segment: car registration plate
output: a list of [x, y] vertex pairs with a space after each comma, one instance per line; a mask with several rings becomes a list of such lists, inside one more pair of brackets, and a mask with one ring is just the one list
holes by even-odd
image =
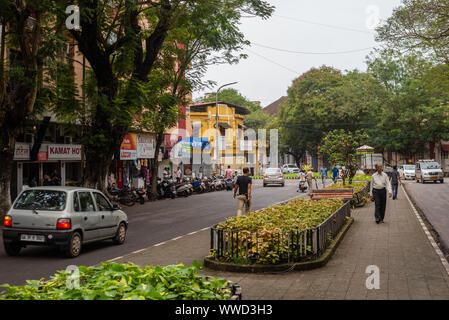
[[437, 179], [439, 177], [435, 176], [432, 176], [431, 179]]
[[20, 239], [22, 241], [42, 242], [46, 241], [45, 240], [45, 237], [42, 235], [33, 235], [21, 234]]

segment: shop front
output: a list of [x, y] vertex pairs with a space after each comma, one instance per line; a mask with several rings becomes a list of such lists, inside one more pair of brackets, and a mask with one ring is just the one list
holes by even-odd
[[151, 163], [150, 159], [153, 159], [155, 154], [155, 142], [154, 135], [146, 133], [137, 134], [135, 133], [127, 133], [124, 138], [120, 148], [120, 158], [113, 162], [110, 174], [108, 178], [108, 182], [110, 185], [115, 184], [118, 188], [129, 187], [133, 187], [140, 188], [144, 187], [150, 183], [151, 169]]
[[11, 185], [11, 193], [13, 200], [25, 187], [48, 185], [80, 185], [82, 177], [82, 146], [69, 144], [42, 144], [37, 155], [37, 161], [30, 161], [30, 156], [31, 144], [23, 143], [16, 143], [14, 159], [15, 175], [13, 175], [14, 182]]

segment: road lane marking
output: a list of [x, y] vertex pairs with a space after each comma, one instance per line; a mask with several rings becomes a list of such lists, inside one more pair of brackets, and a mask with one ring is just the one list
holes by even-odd
[[403, 185], [401, 185], [402, 189], [403, 190], [410, 205], [422, 228], [436, 253], [439, 257], [441, 262], [443, 265], [448, 275], [449, 275], [449, 264], [444, 255], [431, 234], [428, 230], [424, 222], [419, 213], [410, 199]]
[[[124, 257], [134, 254], [140, 253], [147, 250], [151, 249], [153, 247], [158, 247], [162, 245], [169, 243], [167, 242], [178, 240], [187, 235], [193, 235], [200, 232], [208, 230], [212, 227], [210, 226], [209, 226], [196, 231], [191, 232], [187, 234], [176, 237], [166, 241], [155, 244], [150, 246], [124, 255], [107, 261], [110, 262], [121, 259]], [[278, 202], [274, 204], [272, 204], [267, 207], [257, 210], [256, 211], [264, 210], [265, 209], [272, 206], [276, 205], [293, 200], [293, 199], [300, 198], [307, 195], [308, 194], [300, 194], [302, 195], [297, 195], [289, 199]]]
[[123, 256], [120, 256], [109, 260], [106, 261], [108, 262], [112, 262], [123, 258]]

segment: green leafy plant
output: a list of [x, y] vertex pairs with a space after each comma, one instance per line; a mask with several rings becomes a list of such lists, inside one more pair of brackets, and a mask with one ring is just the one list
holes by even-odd
[[192, 266], [177, 265], [161, 266], [145, 266], [141, 267], [131, 263], [125, 264], [106, 262], [99, 266], [91, 267], [79, 266], [79, 288], [68, 289], [67, 282], [71, 280], [72, 275], [67, 271], [59, 271], [47, 281], [43, 279], [27, 281], [26, 285], [20, 286], [0, 285], [6, 289], [6, 293], [0, 294], [0, 300], [226, 300], [230, 298], [230, 291], [226, 280], [215, 278], [206, 278], [202, 275], [197, 274], [197, 270], [201, 269], [201, 264], [195, 261]]
[[[232, 217], [221, 223], [216, 227], [220, 230], [230, 231], [223, 233], [223, 243], [228, 243], [232, 253], [229, 257], [223, 259], [237, 263], [241, 263], [242, 259], [238, 256], [245, 257], [245, 262], [261, 264], [274, 264], [283, 262], [288, 259], [291, 252], [299, 252], [298, 248], [302, 245], [304, 241], [302, 231], [308, 229], [316, 227], [323, 222], [343, 205], [343, 201], [339, 199], [312, 200], [306, 199], [295, 199], [285, 204], [273, 206], [269, 208], [238, 217]], [[305, 247], [308, 254], [311, 249], [310, 245]]]

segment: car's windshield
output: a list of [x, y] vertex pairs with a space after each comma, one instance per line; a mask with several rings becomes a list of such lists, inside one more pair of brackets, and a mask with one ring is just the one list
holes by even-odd
[[297, 166], [293, 165], [289, 165], [289, 168], [297, 168]]
[[436, 162], [425, 162], [421, 163], [421, 168], [424, 169], [440, 169], [440, 167], [438, 163]]
[[14, 209], [30, 210], [37, 209], [35, 210], [56, 211], [61, 211], [65, 209], [67, 195], [66, 192], [61, 191], [47, 190], [25, 190], [20, 196], [14, 205]]
[[279, 168], [269, 168], [268, 170], [267, 168], [267, 173], [272, 174], [279, 173], [281, 172]]
[[404, 165], [404, 170], [415, 170], [415, 165]]

